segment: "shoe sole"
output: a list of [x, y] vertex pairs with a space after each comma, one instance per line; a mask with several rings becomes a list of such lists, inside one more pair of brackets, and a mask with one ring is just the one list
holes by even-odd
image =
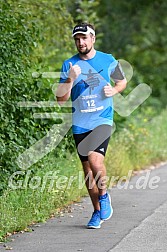
[[112, 209], [111, 213], [109, 217], [104, 219], [105, 218], [100, 218], [104, 221], [108, 220], [112, 217], [113, 213], [113, 209], [111, 205], [111, 198], [109, 194], [108, 194], [110, 205]]
[[101, 228], [101, 224], [105, 221], [103, 220], [102, 219], [99, 226], [87, 226], [88, 229], [100, 229]]
[[87, 226], [88, 229], [100, 229], [101, 227], [101, 225], [96, 227], [94, 226]]

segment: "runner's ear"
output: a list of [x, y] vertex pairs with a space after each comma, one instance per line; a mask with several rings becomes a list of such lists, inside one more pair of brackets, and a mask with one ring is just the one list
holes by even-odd
[[92, 36], [93, 41], [95, 44], [95, 36]]

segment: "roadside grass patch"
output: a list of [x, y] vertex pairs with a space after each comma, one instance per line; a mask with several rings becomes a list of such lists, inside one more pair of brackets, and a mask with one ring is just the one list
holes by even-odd
[[[7, 233], [24, 230], [33, 223], [42, 222], [46, 221], [51, 215], [58, 215], [64, 207], [75, 201], [79, 200], [79, 198], [88, 194], [84, 185], [83, 174], [80, 162], [76, 152], [72, 153], [66, 153], [66, 157], [56, 156], [54, 150], [46, 156], [42, 162], [37, 164], [38, 168], [31, 167], [32, 171], [29, 169], [18, 175], [17, 179], [11, 180], [15, 189], [10, 185], [0, 198], [0, 240], [3, 240]], [[145, 119], [141, 122], [137, 124], [135, 120], [130, 122], [127, 126], [119, 132], [114, 134], [111, 139], [106, 156], [105, 162], [107, 169], [107, 174], [110, 178], [116, 176], [118, 181], [122, 176], [126, 176], [130, 170], [137, 170], [144, 169], [148, 166], [157, 162], [167, 160], [167, 151], [166, 147], [167, 139], [167, 111], [165, 110], [158, 116], [149, 121]], [[79, 185], [80, 182], [82, 186]]]

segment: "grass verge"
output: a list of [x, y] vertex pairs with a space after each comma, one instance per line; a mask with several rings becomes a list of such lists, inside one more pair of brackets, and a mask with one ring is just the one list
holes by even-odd
[[118, 134], [114, 133], [111, 139], [108, 151], [106, 157], [106, 165], [108, 168], [108, 173], [112, 176], [126, 176], [129, 170], [139, 170], [144, 169], [148, 166], [155, 164], [161, 161], [167, 161], [167, 150], [166, 146], [167, 138], [167, 110], [164, 110], [160, 115], [148, 120], [147, 118], [139, 116], [138, 118], [132, 118], [126, 126]]
[[[70, 154], [67, 153], [66, 158], [55, 158], [54, 151], [45, 157], [45, 166], [39, 166], [39, 169], [34, 173], [29, 170], [14, 175], [10, 182], [10, 186], [0, 198], [0, 239], [2, 240], [6, 234], [26, 229], [28, 225], [37, 222], [45, 221], [52, 214], [58, 213], [61, 208], [87, 194], [84, 184], [83, 175], [80, 163], [76, 153]], [[160, 161], [167, 160], [167, 151], [166, 147], [167, 137], [167, 112], [165, 109], [162, 114], [149, 121], [145, 118], [136, 120], [131, 120], [121, 132], [115, 133], [111, 139], [105, 161], [107, 168], [108, 176], [116, 176], [121, 177], [127, 175], [129, 170], [138, 170], [144, 168], [149, 165]], [[15, 175], [17, 176], [17, 181], [14, 180]]]

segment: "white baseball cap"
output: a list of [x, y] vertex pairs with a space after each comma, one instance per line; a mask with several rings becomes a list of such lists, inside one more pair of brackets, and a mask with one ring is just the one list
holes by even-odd
[[95, 32], [92, 28], [87, 25], [78, 25], [76, 26], [75, 26], [72, 33], [72, 37], [73, 37], [77, 34], [79, 33], [83, 34], [87, 34], [85, 35], [92, 33], [95, 37]]

